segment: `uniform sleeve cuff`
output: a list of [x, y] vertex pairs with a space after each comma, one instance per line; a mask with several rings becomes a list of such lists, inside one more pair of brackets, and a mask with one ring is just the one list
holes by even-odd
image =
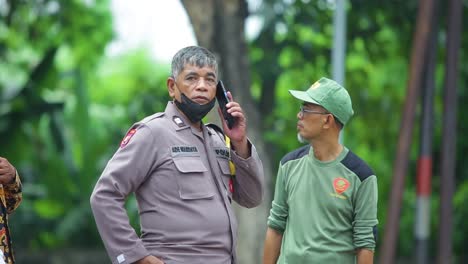
[[233, 161], [236, 160], [246, 162], [244, 161], [248, 161], [252, 160], [252, 155], [253, 157], [256, 153], [256, 150], [254, 145], [251, 143], [250, 139], [247, 139], [248, 147], [250, 153], [249, 157], [245, 158], [242, 157], [238, 155], [234, 148], [232, 151], [232, 157]]
[[139, 244], [132, 249], [124, 252], [118, 255], [112, 259], [112, 263], [115, 264], [130, 264], [135, 262], [145, 257], [150, 255], [146, 248], [141, 244]]

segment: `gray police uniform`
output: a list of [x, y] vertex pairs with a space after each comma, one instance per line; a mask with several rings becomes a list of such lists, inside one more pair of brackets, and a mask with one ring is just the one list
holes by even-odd
[[[229, 187], [230, 173], [228, 159], [229, 152], [222, 136], [212, 129], [203, 125], [203, 130], [199, 131], [190, 126], [171, 101], [163, 113], [158, 113], [148, 117], [137, 123], [129, 130], [120, 147], [108, 163], [96, 185], [91, 197], [91, 205], [98, 229], [113, 264], [123, 264], [132, 263], [148, 255], [153, 255], [162, 259], [166, 264], [187, 263], [221, 264], [236, 263], [235, 248], [237, 237], [237, 225], [235, 216], [230, 204], [232, 199], [242, 206], [250, 208], [256, 206], [261, 202], [263, 194], [263, 167], [255, 148], [249, 141], [251, 156], [245, 160], [231, 150], [231, 156], [236, 168], [232, 194]], [[139, 238], [131, 226], [124, 206], [126, 197], [133, 192], [136, 196], [140, 215], [141, 235]]]

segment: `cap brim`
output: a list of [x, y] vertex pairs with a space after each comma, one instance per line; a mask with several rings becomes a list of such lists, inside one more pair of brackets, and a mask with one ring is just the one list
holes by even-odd
[[306, 91], [289, 90], [289, 93], [296, 98], [302, 101], [303, 101], [314, 104], [320, 105], [320, 104], [309, 96]]

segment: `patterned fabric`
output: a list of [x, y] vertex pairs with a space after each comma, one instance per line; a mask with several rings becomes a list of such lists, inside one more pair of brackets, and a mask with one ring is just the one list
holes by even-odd
[[[12, 243], [8, 225], [8, 215], [14, 211], [19, 205], [22, 199], [22, 187], [20, 179], [18, 173], [14, 182], [10, 184], [0, 185], [0, 196], [1, 200], [0, 211], [0, 249], [3, 253], [3, 262], [0, 258], [0, 263], [14, 264], [15, 262], [12, 247]], [[1, 251], [0, 254], [1, 257]]]

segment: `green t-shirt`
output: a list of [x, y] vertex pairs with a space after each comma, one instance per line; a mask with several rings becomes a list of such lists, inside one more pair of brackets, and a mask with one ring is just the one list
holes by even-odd
[[278, 264], [329, 263], [355, 263], [356, 257], [355, 250], [359, 248], [374, 250], [375, 246], [377, 218], [377, 178], [367, 164], [353, 153], [345, 148], [334, 161], [324, 162], [315, 159], [312, 148], [308, 145], [287, 154], [281, 161], [278, 172], [274, 198], [268, 221], [268, 226], [283, 234], [282, 244]]

